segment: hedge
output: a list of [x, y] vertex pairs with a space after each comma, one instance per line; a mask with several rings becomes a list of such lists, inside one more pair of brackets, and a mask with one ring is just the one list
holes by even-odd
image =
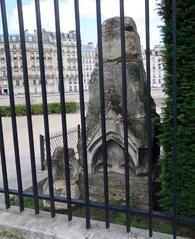
[[[185, 216], [195, 217], [195, 0], [177, 0], [177, 60], [177, 116], [177, 124], [176, 141], [177, 139], [176, 176], [177, 214]], [[172, 62], [172, 4], [170, 0], [159, 0], [159, 13], [165, 25], [161, 27], [164, 44], [164, 49], [163, 56], [165, 67], [165, 78], [164, 91], [167, 97], [165, 103], [162, 114], [162, 127], [161, 144], [163, 148], [163, 153], [161, 163], [161, 172], [158, 180], [160, 184], [159, 202], [161, 207], [165, 211], [172, 213], [173, 211], [173, 167], [176, 165], [173, 165], [173, 82], [172, 71], [173, 73]]]
[[[57, 114], [61, 113], [61, 107], [60, 103], [48, 103], [48, 114]], [[32, 104], [31, 107], [31, 111], [32, 115], [38, 115], [43, 114], [43, 104]], [[76, 102], [66, 102], [66, 112], [69, 113], [73, 113], [77, 111], [77, 106]], [[18, 116], [25, 116], [26, 114], [26, 105], [16, 105], [15, 107], [17, 117]], [[1, 115], [2, 117], [6, 117], [11, 116], [10, 106], [2, 106], [0, 107]]]

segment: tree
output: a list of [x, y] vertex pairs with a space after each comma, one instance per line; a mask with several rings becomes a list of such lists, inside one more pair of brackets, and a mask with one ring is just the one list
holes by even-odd
[[[195, 0], [177, 0], [177, 124], [178, 122], [177, 131], [177, 185], [176, 189], [177, 193], [177, 213], [181, 215], [190, 216], [195, 216]], [[173, 187], [172, 165], [173, 159], [172, 149], [173, 141], [173, 99], [172, 95], [173, 91], [172, 82], [173, 82], [172, 71], [172, 0], [161, 0], [158, 4], [158, 13], [164, 22], [164, 26], [161, 27], [164, 44], [164, 50], [163, 55], [165, 67], [165, 80], [164, 91], [167, 97], [163, 108], [162, 121], [162, 127], [161, 142], [163, 149], [163, 153], [161, 161], [161, 172], [159, 178], [160, 186], [159, 201], [161, 206], [165, 211], [172, 212], [173, 204], [173, 195], [172, 191]]]

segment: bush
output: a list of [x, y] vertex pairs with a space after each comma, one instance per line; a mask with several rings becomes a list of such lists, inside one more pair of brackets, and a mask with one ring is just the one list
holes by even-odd
[[41, 104], [33, 104], [31, 107], [32, 114], [35, 115], [43, 114], [43, 105]]
[[66, 103], [66, 112], [69, 113], [76, 112], [77, 110], [77, 106], [75, 102], [70, 102]]
[[10, 116], [10, 107], [8, 106], [1, 106], [0, 108], [1, 112], [1, 116], [6, 116], [4, 117], [9, 116]]
[[[176, 188], [177, 198], [177, 213], [182, 215], [195, 217], [195, 133], [195, 35], [194, 31], [195, 27], [195, 4], [194, 0], [185, 1], [183, 0], [178, 0], [177, 3], [177, 136], [177, 153], [176, 168], [177, 184]], [[173, 103], [172, 54], [172, 5], [170, 0], [160, 0], [159, 7], [159, 14], [162, 18], [164, 22], [164, 26], [162, 28], [162, 32], [164, 44], [164, 51], [163, 55], [165, 66], [165, 80], [164, 91], [167, 96], [162, 116], [162, 126], [161, 145], [162, 143], [164, 153], [162, 157], [161, 168], [161, 173], [159, 177], [160, 186], [159, 201], [161, 206], [164, 210], [172, 213], [173, 207], [173, 153]]]
[[26, 115], [26, 106], [24, 105], [16, 105], [15, 109], [16, 111], [16, 115]]
[[[61, 107], [60, 103], [48, 103], [48, 114], [60, 114], [61, 112]], [[43, 105], [41, 104], [32, 104], [31, 107], [31, 111], [32, 115], [38, 115], [43, 114]], [[66, 102], [66, 112], [69, 113], [73, 113], [77, 111], [77, 107], [76, 102]], [[25, 116], [26, 114], [26, 106], [24, 105], [16, 105], [15, 108], [16, 112], [16, 116]], [[6, 117], [11, 116], [11, 113], [10, 106], [2, 106], [0, 107], [1, 115], [2, 117]]]

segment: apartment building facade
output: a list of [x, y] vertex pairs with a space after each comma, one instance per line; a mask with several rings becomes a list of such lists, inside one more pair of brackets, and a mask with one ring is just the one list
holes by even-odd
[[[67, 33], [62, 33], [61, 37], [62, 43], [63, 65], [63, 69], [65, 88], [65, 92], [78, 92], [79, 88], [78, 69], [77, 58], [76, 35], [76, 31], [70, 31]], [[55, 93], [59, 92], [59, 88], [58, 65], [57, 61], [56, 38], [55, 33], [43, 30], [43, 36], [44, 58], [45, 65], [46, 85], [48, 93]], [[37, 94], [41, 93], [39, 58], [37, 36], [36, 30], [32, 35], [26, 31], [25, 34], [29, 81], [30, 93], [33, 94]], [[20, 46], [20, 36], [17, 34], [10, 34], [9, 38], [11, 55], [14, 92], [16, 94], [24, 94], [24, 86], [23, 73], [22, 58]], [[151, 88], [162, 88], [164, 83], [164, 74], [162, 54], [162, 46], [157, 45], [150, 51], [151, 69]], [[90, 43], [82, 46], [82, 55], [83, 77], [83, 82], [84, 90], [88, 92], [88, 83], [95, 66], [95, 61], [96, 49], [91, 41]], [[0, 35], [0, 94], [8, 94], [8, 86], [4, 45], [3, 35]], [[142, 47], [142, 54], [145, 70], [146, 68], [146, 58], [145, 51]]]
[[95, 61], [96, 49], [93, 44], [93, 42], [89, 42], [87, 45], [83, 45], [82, 48], [82, 54], [83, 72], [84, 90], [87, 91], [88, 91], [89, 87], [89, 82], [90, 78], [95, 66]]
[[[69, 31], [71, 32], [61, 34], [62, 46], [63, 65], [63, 69], [65, 88], [65, 92], [78, 92], [79, 88], [78, 77], [77, 50], [76, 45], [76, 31]], [[59, 86], [58, 67], [57, 58], [56, 41], [56, 37], [55, 33], [43, 30], [43, 37], [44, 57], [46, 81], [47, 93], [55, 93], [59, 92]], [[27, 30], [25, 33], [26, 47], [30, 93], [33, 94], [37, 94], [41, 93], [39, 58], [37, 36], [36, 30], [33, 34], [29, 34]], [[17, 34], [10, 34], [9, 38], [11, 55], [14, 92], [16, 94], [24, 94], [24, 86], [23, 73], [22, 58], [20, 46], [20, 36]], [[95, 48], [92, 43], [91, 43], [86, 46], [82, 46], [83, 56], [83, 76], [84, 90], [88, 90], [88, 83], [95, 64]], [[4, 46], [4, 42], [3, 35], [0, 35], [0, 94], [8, 94], [8, 86], [6, 66], [6, 62]]]
[[[160, 45], [156, 45], [152, 50], [151, 48], [150, 55], [150, 65], [151, 83], [151, 87], [154, 88], [162, 88], [164, 83], [164, 65], [163, 61], [162, 54], [163, 47]], [[146, 68], [146, 56], [145, 51], [142, 46], [142, 54], [144, 65], [145, 70]]]
[[[36, 94], [41, 92], [40, 78], [39, 57], [38, 49], [37, 36], [36, 32], [33, 34], [29, 34], [26, 30], [25, 34], [26, 46], [27, 62], [28, 66], [29, 88], [31, 94]], [[56, 56], [55, 43], [54, 36], [50, 33], [43, 31], [43, 40], [44, 54], [45, 70], [47, 89], [48, 92], [55, 92], [58, 88], [58, 83], [56, 79]], [[12, 34], [9, 36], [12, 68], [14, 91], [15, 94], [24, 94], [24, 87], [23, 72], [22, 57], [20, 45], [20, 36], [17, 34]], [[6, 66], [6, 62], [4, 46], [4, 41], [3, 36], [0, 36], [0, 58], [1, 62], [0, 69], [0, 94], [8, 94], [8, 86]]]
[[79, 88], [78, 81], [78, 71], [77, 56], [76, 37], [76, 33], [75, 31], [71, 31], [68, 33], [63, 33], [62, 36], [62, 42], [63, 62], [63, 67], [64, 73], [63, 71], [64, 76], [65, 88], [65, 92], [77, 92]]

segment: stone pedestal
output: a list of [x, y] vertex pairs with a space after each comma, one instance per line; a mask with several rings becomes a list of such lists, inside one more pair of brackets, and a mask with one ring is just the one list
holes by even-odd
[[[65, 182], [64, 180], [56, 180], [54, 183], [53, 188], [54, 186], [54, 195], [57, 196], [67, 197], [66, 191], [66, 187]], [[77, 183], [73, 182], [71, 182], [71, 195], [72, 199], [78, 199], [80, 198], [80, 194], [79, 185]], [[67, 209], [67, 205], [68, 204], [55, 202], [55, 208], [58, 210], [62, 210]], [[49, 188], [48, 184], [49, 183], [45, 184], [43, 189], [44, 193], [49, 195]], [[43, 203], [44, 207], [48, 209], [50, 209], [50, 202], [44, 200]]]
[[[140, 208], [148, 208], [148, 177], [141, 177], [133, 176], [135, 177], [130, 177], [129, 184], [130, 182], [130, 197], [131, 207]], [[125, 205], [125, 180], [124, 175], [115, 173], [109, 173], [109, 194], [110, 204], [116, 204]], [[104, 202], [104, 187], [103, 174], [99, 173], [88, 176], [90, 177], [89, 178], [89, 186], [90, 200], [94, 201], [103, 202]], [[84, 198], [84, 186], [83, 175], [81, 174], [79, 178], [79, 183], [81, 194]]]
[[[52, 157], [52, 165], [53, 179], [54, 183], [53, 184], [54, 191], [54, 195], [57, 196], [67, 197], [66, 188], [65, 174], [64, 157], [64, 149], [61, 147], [57, 147], [59, 148], [56, 148]], [[71, 197], [74, 199], [79, 199], [80, 197], [80, 192], [78, 184], [79, 176], [79, 175], [81, 171], [81, 167], [78, 159], [76, 159], [74, 151], [72, 148], [68, 149], [69, 159], [70, 173], [70, 177]], [[58, 210], [67, 208], [67, 204], [60, 203], [56, 202], [54, 207]], [[43, 193], [49, 195], [49, 188], [48, 179], [45, 184], [43, 186]], [[50, 202], [48, 201], [44, 201], [44, 207], [48, 209], [50, 208]]]

